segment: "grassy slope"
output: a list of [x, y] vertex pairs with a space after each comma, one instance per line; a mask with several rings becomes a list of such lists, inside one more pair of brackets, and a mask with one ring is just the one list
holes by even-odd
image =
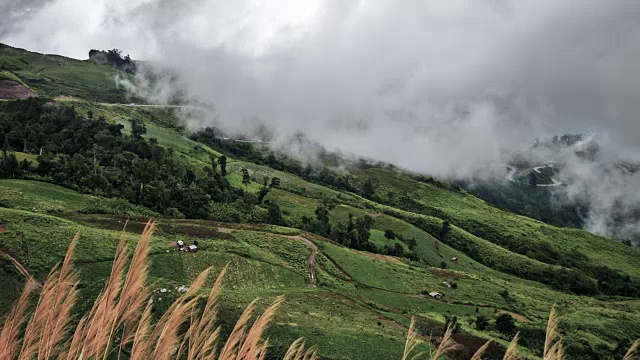
[[[383, 169], [372, 168], [362, 173], [354, 172], [361, 180], [371, 176], [378, 181], [377, 191], [384, 194], [388, 190], [399, 192], [417, 188], [416, 199], [443, 212], [453, 224], [453, 233], [458, 244], [471, 244], [495, 263], [507, 264], [514, 269], [539, 272], [554, 271], [555, 267], [513, 252], [493, 242], [473, 234], [470, 230], [476, 230], [472, 225], [490, 227], [497, 224], [504, 233], [521, 241], [530, 241], [521, 235], [531, 231], [536, 234], [536, 240], [554, 246], [558, 237], [573, 245], [559, 250], [567, 254], [577, 250], [589, 255], [594, 264], [605, 265], [627, 271], [635, 276], [640, 268], [635, 269], [621, 262], [630, 261], [632, 265], [639, 255], [608, 239], [596, 236], [580, 230], [558, 228], [524, 217], [505, 212], [492, 207], [476, 197], [451, 191], [427, 184], [418, 184], [408, 177]], [[389, 228], [409, 236], [415, 236], [418, 241], [418, 250], [423, 258], [433, 265], [437, 265], [439, 259], [449, 259], [454, 256], [461, 259], [457, 264], [447, 261], [449, 267], [481, 279], [473, 287], [484, 288], [488, 278], [501, 288], [496, 287], [490, 292], [480, 292], [478, 297], [458, 300], [477, 304], [510, 309], [526, 316], [542, 326], [550, 306], [566, 296], [537, 283], [520, 279], [494, 270], [473, 260], [458, 250], [441, 243], [428, 233], [394, 217], [382, 215], [376, 218], [375, 229], [382, 231]], [[373, 214], [390, 208], [372, 203], [357, 196], [340, 192], [302, 180], [295, 176], [263, 166], [231, 159], [228, 166], [228, 179], [236, 186], [242, 186], [240, 168], [248, 168], [254, 180], [246, 189], [255, 193], [261, 188], [262, 178], [276, 176], [281, 179], [281, 189], [270, 192], [267, 199], [275, 199], [292, 218], [300, 218], [304, 215], [311, 216], [319, 201], [329, 199], [349, 205], [336, 207], [332, 214], [333, 221], [345, 221], [345, 216], [351, 211], [354, 215]], [[581, 297], [574, 297], [566, 303], [573, 302], [578, 306], [564, 309], [574, 322], [566, 327], [578, 329], [571, 336], [576, 344], [584, 343], [588, 338], [591, 345], [614, 346], [615, 340], [625, 338], [627, 331], [638, 332], [637, 328], [622, 314], [626, 311], [636, 312], [637, 302], [628, 303], [629, 308], [614, 306], [617, 320], [622, 322], [624, 331], [604, 330], [606, 322], [600, 317], [609, 310], [589, 311], [590, 304], [584, 304]], [[496, 294], [505, 286], [516, 300], [507, 303], [496, 300]], [[441, 225], [441, 220], [420, 215], [412, 215], [430, 219], [435, 227]], [[589, 252], [605, 247], [607, 256]], [[548, 292], [544, 300], [539, 300], [541, 287]], [[433, 249], [434, 241], [438, 245], [440, 256]], [[180, 135], [170, 130], [166, 131], [172, 135], [167, 138]], [[609, 303], [598, 302], [599, 306], [609, 307]], [[392, 281], [387, 285], [391, 288], [397, 285]], [[216, 151], [205, 146], [199, 145], [208, 151]], [[414, 289], [416, 294], [423, 289]], [[442, 318], [442, 313], [433, 316]], [[377, 172], [377, 176], [372, 176], [371, 172]], [[557, 237], [550, 237], [548, 231]], [[374, 275], [380, 272], [371, 271]], [[166, 130], [157, 128], [161, 132]]]
[[4, 69], [16, 76], [39, 95], [53, 96], [72, 96], [97, 101], [125, 102], [125, 93], [122, 89], [118, 89], [114, 81], [115, 71], [109, 66], [96, 64], [90, 61], [82, 61], [55, 55], [45, 55], [14, 48], [0, 44], [0, 69]]
[[[279, 294], [286, 294], [287, 301], [284, 309], [280, 311], [269, 334], [274, 346], [273, 352], [283, 351], [287, 343], [303, 335], [319, 348], [322, 355], [328, 358], [355, 358], [359, 356], [394, 358], [401, 352], [406, 329], [390, 320], [385, 320], [373, 309], [342, 295], [341, 291], [322, 287], [309, 288], [306, 283], [306, 259], [310, 250], [300, 242], [263, 231], [235, 230], [223, 237], [201, 236], [197, 238], [202, 250], [196, 254], [179, 253], [166, 244], [182, 239], [189, 243], [195, 239], [179, 232], [172, 233], [170, 224], [161, 222], [159, 230], [152, 243], [152, 264], [150, 271], [158, 312], [167, 306], [176, 296], [176, 288], [189, 283], [206, 267], [213, 266], [215, 274], [225, 265], [229, 266], [222, 303], [223, 322], [231, 322], [238, 317], [243, 307], [256, 297], [261, 297], [264, 304]], [[100, 229], [51, 216], [10, 209], [0, 208], [0, 222], [7, 226], [8, 232], [0, 234], [0, 244], [40, 278], [44, 277], [48, 269], [61, 259], [68, 243], [75, 232], [80, 231], [81, 235], [76, 257], [76, 265], [81, 274], [82, 310], [86, 310], [92, 298], [96, 296], [109, 273], [110, 260], [119, 236], [117, 231]], [[0, 298], [0, 306], [5, 309], [19, 290], [19, 282], [13, 281]], [[320, 272], [321, 284], [340, 283], [329, 273], [340, 273], [327, 261], [327, 268]], [[113, 226], [121, 226], [125, 221], [105, 218]], [[135, 242], [135, 234], [129, 233], [130, 241]], [[131, 226], [131, 231], [139, 229], [134, 222]], [[2, 278], [17, 279], [17, 274], [8, 276]], [[381, 320], [385, 327], [375, 325]], [[160, 293], [160, 288], [171, 291]], [[377, 344], [376, 348], [371, 348], [370, 344]], [[94, 215], [94, 220], [101, 217]]]
[[0, 179], [0, 206], [40, 213], [56, 213], [79, 212], [104, 213], [138, 216], [143, 215], [155, 215], [152, 211], [133, 205], [123, 200], [105, 198], [80, 194], [74, 191], [56, 185], [35, 181], [4, 179]]
[[[319, 248], [318, 288], [308, 288], [305, 283], [306, 273], [305, 260], [310, 250], [301, 243], [278, 236], [272, 232], [292, 234], [300, 232], [284, 228], [247, 226], [244, 230], [233, 230], [229, 236], [215, 231], [211, 222], [200, 221], [159, 219], [159, 232], [154, 239], [151, 273], [157, 288], [173, 289], [192, 280], [198, 272], [210, 265], [219, 269], [229, 262], [230, 270], [226, 283], [223, 310], [234, 320], [247, 302], [258, 296], [266, 301], [279, 294], [287, 294], [287, 306], [280, 313], [271, 332], [276, 352], [296, 336], [304, 336], [319, 347], [321, 354], [328, 358], [348, 358], [367, 351], [367, 344], [381, 344], [377, 352], [368, 355], [385, 354], [385, 358], [397, 356], [400, 352], [404, 330], [398, 323], [407, 325], [411, 314], [436, 322], [432, 331], [438, 331], [445, 314], [458, 316], [466, 332], [478, 334], [469, 323], [475, 316], [475, 307], [480, 306], [480, 314], [495, 317], [497, 309], [504, 309], [524, 316], [527, 323], [542, 326], [551, 304], [560, 304], [565, 329], [572, 329], [567, 339], [577, 343], [588, 340], [593, 344], [612, 347], [612, 339], [621, 338], [635, 331], [640, 320], [640, 301], [610, 302], [561, 293], [536, 284], [520, 281], [477, 264], [472, 267], [461, 253], [459, 271], [411, 266], [393, 258], [376, 256], [352, 250], [316, 238]], [[119, 232], [97, 228], [118, 229], [126, 218], [100, 215], [68, 215], [73, 221], [35, 213], [0, 208], [0, 222], [7, 225], [9, 232], [0, 235], [0, 247], [7, 248], [40, 277], [61, 257], [70, 238], [78, 230], [82, 235], [77, 257], [84, 283], [83, 301], [85, 305], [98, 291], [109, 270], [109, 261]], [[49, 196], [67, 198], [68, 210], [81, 208], [92, 201], [91, 197], [47, 184], [15, 180], [1, 184], [17, 188], [31, 201], [48, 202]], [[189, 244], [196, 238], [204, 250], [194, 255], [177, 253], [165, 245], [181, 238]], [[442, 292], [447, 301], [434, 301], [419, 294], [424, 290]], [[14, 280], [11, 284], [12, 296], [6, 292], [0, 299], [4, 308], [20, 287]], [[397, 219], [381, 214], [383, 227], [401, 225]], [[169, 302], [173, 293], [157, 293], [159, 306]], [[440, 283], [451, 279], [458, 283], [458, 289], [448, 289]], [[506, 301], [499, 293], [506, 288], [512, 298]], [[133, 233], [140, 230], [135, 221], [128, 226]], [[483, 335], [500, 338], [496, 332]], [[381, 320], [385, 327], [376, 325]]]
[[577, 229], [555, 227], [536, 220], [504, 211], [491, 206], [482, 200], [468, 193], [446, 190], [431, 184], [419, 183], [408, 177], [385, 169], [371, 168], [360, 172], [360, 176], [375, 178], [380, 185], [377, 190], [381, 195], [391, 191], [399, 192], [406, 191], [412, 193], [412, 197], [425, 206], [432, 209], [432, 214], [438, 214], [464, 230], [479, 237], [505, 247], [518, 243], [539, 244], [549, 247], [570, 258], [577, 253], [588, 258], [592, 265], [605, 266], [624, 271], [633, 276], [640, 277], [640, 252], [632, 251], [626, 246], [618, 242]]

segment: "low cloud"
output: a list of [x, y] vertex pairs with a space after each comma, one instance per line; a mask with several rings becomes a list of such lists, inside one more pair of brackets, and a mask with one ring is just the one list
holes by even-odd
[[[135, 59], [143, 59], [178, 76], [154, 81], [153, 86], [138, 87], [147, 93], [137, 93], [154, 101], [168, 101], [175, 93], [175, 83], [196, 106], [206, 105], [213, 110], [188, 125], [199, 126], [212, 122], [236, 132], [267, 125], [278, 142], [300, 132], [329, 149], [395, 163], [404, 168], [450, 178], [465, 177], [488, 164], [500, 163], [503, 149], [525, 149], [536, 138], [565, 132], [601, 132], [611, 139], [604, 152], [637, 162], [640, 147], [640, 1], [227, 1], [218, 0], [32, 0], [22, 7], [13, 5], [11, 23], [0, 28], [0, 41], [40, 52], [53, 52], [85, 59], [89, 48], [121, 48]], [[637, 198], [619, 195], [638, 191], [637, 175], [622, 185], [606, 171], [583, 169], [580, 161], [566, 170], [586, 180], [567, 191], [571, 197], [589, 191], [594, 214], [617, 206], [616, 199], [637, 203]], [[595, 221], [590, 228], [606, 233], [608, 224]], [[147, 77], [138, 77], [137, 85], [150, 85]]]

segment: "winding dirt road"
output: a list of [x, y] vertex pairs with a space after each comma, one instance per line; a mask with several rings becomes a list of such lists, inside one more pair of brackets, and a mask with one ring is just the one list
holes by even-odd
[[[508, 172], [505, 176], [506, 179], [511, 182], [519, 182], [514, 179], [514, 177], [515, 173], [516, 175], [517, 170], [516, 168], [510, 165], [503, 165], [506, 166]], [[562, 182], [559, 181], [554, 178], [550, 178], [552, 182], [551, 184], [538, 184], [535, 186], [540, 187], [552, 187], [562, 185]], [[549, 164], [545, 164], [547, 165], [532, 168], [537, 173], [541, 173], [541, 169], [545, 168], [549, 168], [553, 167]]]
[[301, 236], [294, 236], [280, 235], [280, 236], [291, 239], [297, 240], [302, 242], [306, 245], [311, 248], [311, 252], [307, 260], [308, 269], [309, 273], [308, 275], [308, 279], [310, 286], [315, 287], [316, 280], [315, 269], [316, 260], [318, 249], [317, 245], [308, 239]]
[[[562, 183], [554, 178], [550, 178], [552, 182], [552, 184], [538, 184], [535, 186], [542, 187], [549, 187], [562, 185]], [[544, 166], [534, 167], [533, 170], [538, 173], [541, 174], [541, 170], [539, 169], [550, 168], [551, 170], [552, 166], [550, 163], [546, 163]]]

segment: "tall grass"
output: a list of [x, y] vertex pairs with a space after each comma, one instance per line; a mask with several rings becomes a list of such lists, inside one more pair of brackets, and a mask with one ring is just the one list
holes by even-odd
[[[120, 237], [109, 277], [89, 312], [77, 322], [73, 319], [72, 312], [78, 297], [78, 276], [73, 267], [73, 257], [79, 234], [72, 239], [63, 261], [52, 269], [43, 284], [39, 284], [16, 260], [11, 258], [26, 278], [24, 289], [13, 308], [5, 318], [0, 333], [0, 359], [60, 359], [82, 359], [105, 360], [109, 358], [140, 360], [156, 359], [221, 360], [257, 360], [266, 358], [269, 344], [264, 338], [264, 333], [284, 299], [280, 296], [263, 312], [257, 316], [257, 300], [252, 301], [240, 316], [226, 341], [221, 344], [217, 300], [222, 288], [226, 268], [221, 271], [207, 294], [203, 294], [204, 286], [211, 273], [211, 268], [204, 270], [194, 281], [187, 292], [177, 299], [157, 321], [152, 320], [152, 302], [148, 288], [149, 244], [156, 225], [150, 221], [145, 228], [134, 251], [130, 254], [124, 234]], [[564, 356], [564, 343], [558, 329], [559, 317], [554, 305], [550, 312], [543, 351], [543, 360], [562, 360]], [[318, 358], [315, 348], [306, 348], [301, 337], [292, 343], [285, 355], [284, 360], [314, 360]], [[415, 321], [412, 317], [401, 360], [418, 359], [426, 353], [412, 354], [422, 340], [415, 328]], [[450, 325], [436, 348], [426, 356], [431, 360], [439, 360], [455, 346]], [[520, 334], [516, 334], [503, 356], [504, 360], [518, 360], [517, 349]], [[640, 340], [636, 340], [622, 360], [638, 359], [640, 355]], [[492, 342], [488, 341], [473, 354], [472, 360], [481, 360]], [[204, 307], [197, 304], [206, 298]], [[38, 290], [37, 303], [32, 304]]]
[[[563, 360], [565, 357], [565, 348], [563, 339], [559, 334], [559, 316], [554, 304], [550, 312], [547, 325], [545, 342], [543, 350], [543, 360]], [[412, 318], [406, 340], [402, 360], [417, 359], [423, 354], [418, 354], [412, 357], [411, 354], [419, 342], [420, 335], [415, 330], [415, 319]], [[445, 332], [437, 348], [429, 356], [429, 360], [438, 360], [451, 349], [455, 346], [455, 342], [452, 337], [452, 329], [450, 325]], [[519, 333], [516, 333], [505, 352], [502, 360], [516, 360], [520, 359], [517, 353], [517, 345], [520, 338]], [[640, 360], [640, 338], [634, 342], [625, 355], [622, 360]], [[471, 360], [481, 360], [492, 342], [490, 339], [472, 355]]]
[[624, 360], [629, 360], [640, 359], [640, 339], [639, 339], [634, 342], [625, 355], [623, 359]]
[[[34, 307], [31, 302], [38, 285], [29, 275], [21, 295], [4, 321], [0, 335], [0, 359], [103, 359], [112, 358], [137, 360], [160, 359], [175, 359], [202, 360], [211, 359], [236, 360], [265, 359], [269, 341], [262, 339], [265, 331], [283, 301], [282, 297], [277, 298], [264, 312], [256, 317], [256, 301], [252, 302], [244, 311], [226, 342], [220, 345], [217, 300], [221, 290], [226, 269], [221, 271], [205, 298], [201, 293], [211, 272], [210, 268], [202, 272], [194, 281], [187, 292], [175, 301], [157, 322], [152, 321], [152, 302], [148, 289], [149, 243], [156, 226], [150, 221], [146, 226], [132, 255], [127, 247], [124, 233], [120, 238], [109, 277], [89, 312], [77, 322], [73, 321], [72, 312], [78, 297], [78, 276], [73, 267], [73, 254], [80, 234], [74, 237], [61, 264], [55, 267], [46, 278]], [[317, 359], [316, 350], [306, 349], [302, 338], [292, 343], [285, 356], [288, 360], [306, 360]], [[196, 304], [204, 297], [207, 301], [201, 310]]]

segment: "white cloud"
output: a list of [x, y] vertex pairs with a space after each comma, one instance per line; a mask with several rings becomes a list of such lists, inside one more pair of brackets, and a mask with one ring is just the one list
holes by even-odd
[[32, 0], [23, 5], [3, 6], [18, 15], [10, 18], [11, 24], [0, 28], [0, 41], [37, 51], [52, 52], [84, 58], [90, 48], [120, 48], [137, 59], [151, 60], [176, 70], [193, 98], [215, 106], [218, 119], [230, 129], [244, 128], [247, 119], [260, 119], [284, 135], [302, 131], [324, 146], [392, 162], [411, 169], [444, 176], [465, 176], [476, 166], [498, 162], [500, 147], [516, 147], [551, 133], [594, 131], [608, 133], [615, 156], [636, 158], [640, 144], [640, 41], [640, 1], [526, 0], [368, 1], [146, 0], [51, 0], [40, 3]]

